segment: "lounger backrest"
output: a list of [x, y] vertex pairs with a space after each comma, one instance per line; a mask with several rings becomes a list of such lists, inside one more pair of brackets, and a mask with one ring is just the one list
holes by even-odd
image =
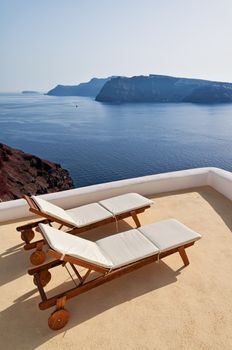
[[33, 196], [31, 197], [40, 210], [42, 212], [65, 223], [67, 223], [71, 225], [76, 226], [76, 224], [75, 222], [69, 214], [63, 209], [41, 198], [36, 196]]
[[109, 258], [105, 256], [96, 243], [64, 232], [44, 224], [39, 224], [39, 226], [45, 239], [50, 247], [63, 255], [67, 254], [80, 259], [87, 262], [93, 263], [102, 267], [112, 268], [113, 264]]

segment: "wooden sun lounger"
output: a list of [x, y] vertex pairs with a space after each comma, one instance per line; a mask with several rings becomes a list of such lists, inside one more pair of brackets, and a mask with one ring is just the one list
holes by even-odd
[[[21, 226], [17, 227], [17, 231], [21, 232], [21, 238], [24, 242], [24, 249], [27, 250], [36, 249], [30, 256], [30, 260], [33, 265], [38, 265], [43, 263], [47, 256], [43, 250], [44, 243], [45, 243], [43, 239], [31, 242], [35, 236], [34, 229], [37, 229], [39, 223], [47, 223], [50, 225], [55, 222], [60, 225], [59, 230], [64, 226], [68, 228], [67, 232], [75, 235], [101, 226], [127, 218], [132, 217], [135, 223], [136, 227], [140, 227], [140, 222], [138, 218], [138, 214], [142, 213], [152, 205], [152, 201], [136, 193], [130, 193], [115, 197], [95, 203], [66, 211], [48, 202], [35, 197], [23, 196], [29, 206], [29, 210], [33, 213], [43, 218], [43, 220], [37, 221]], [[100, 218], [92, 222], [79, 225], [74, 220], [70, 221], [61, 215], [55, 215], [52, 211], [50, 212], [44, 211], [38, 203], [39, 201], [53, 207], [52, 210], [54, 209], [63, 210], [63, 215], [73, 210], [79, 210], [87, 208], [89, 212], [96, 210], [100, 210]], [[128, 205], [125, 211], [125, 201]]]
[[[172, 219], [163, 221], [106, 237], [96, 242], [91, 242], [76, 236], [66, 235], [63, 231], [59, 231], [44, 224], [40, 224], [41, 232], [49, 247], [48, 254], [56, 259], [28, 271], [29, 274], [34, 276], [34, 282], [37, 287], [41, 297], [41, 301], [38, 306], [42, 310], [55, 306], [55, 310], [48, 319], [48, 325], [53, 330], [58, 330], [64, 327], [67, 323], [69, 319], [69, 312], [64, 308], [66, 301], [87, 291], [123, 275], [177, 252], [179, 253], [186, 267], [189, 262], [185, 249], [193, 245], [202, 236], [175, 220]], [[51, 278], [51, 273], [48, 271], [57, 266], [64, 266], [67, 268], [66, 264], [69, 264], [77, 277], [78, 283], [73, 280], [75, 287], [51, 297], [47, 297], [44, 288]], [[82, 277], [75, 266], [81, 266], [88, 270]], [[101, 275], [88, 281], [88, 278], [93, 270]]]

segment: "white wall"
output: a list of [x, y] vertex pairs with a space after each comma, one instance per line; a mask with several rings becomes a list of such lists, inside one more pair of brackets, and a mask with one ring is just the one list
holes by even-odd
[[[146, 196], [150, 196], [154, 194], [208, 185], [211, 186], [228, 198], [232, 201], [232, 173], [218, 168], [196, 168], [198, 169], [193, 169], [146, 176], [113, 182], [85, 187], [59, 192], [43, 195], [41, 197], [50, 201], [66, 209], [97, 201], [117, 195], [130, 192], [136, 192]], [[0, 222], [3, 222], [28, 217], [33, 215], [28, 211], [28, 206], [25, 200], [20, 199], [16, 200], [0, 203]]]
[[209, 170], [208, 181], [208, 185], [212, 187], [219, 192], [229, 199], [232, 200], [232, 173], [218, 168], [212, 168]]

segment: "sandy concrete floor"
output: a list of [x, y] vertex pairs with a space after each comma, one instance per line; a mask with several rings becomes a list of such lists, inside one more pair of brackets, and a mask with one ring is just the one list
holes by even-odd
[[[206, 349], [232, 349], [232, 206], [231, 202], [209, 187], [154, 196], [155, 205], [140, 216], [142, 224], [149, 223], [173, 217], [202, 234], [202, 239], [187, 250], [191, 265], [184, 268], [178, 253], [166, 258], [161, 262], [152, 264], [99, 287], [67, 302], [66, 307], [70, 312], [71, 319], [63, 330], [56, 332], [50, 330], [47, 325], [47, 319], [53, 310], [40, 311], [37, 305], [40, 300], [37, 290], [32, 282], [32, 277], [26, 274], [29, 254], [23, 250], [19, 235], [14, 229], [20, 223], [12, 223], [0, 226], [1, 243], [0, 248], [0, 293], [1, 297], [0, 310], [0, 343], [2, 349], [118, 349], [122, 350], [131, 349]], [[59, 267], [54, 270], [52, 280], [46, 288], [54, 293], [72, 284], [64, 268]], [[114, 225], [109, 225], [103, 229], [87, 234], [95, 239], [115, 231]], [[119, 224], [120, 230], [127, 230], [134, 223], [129, 219]]]

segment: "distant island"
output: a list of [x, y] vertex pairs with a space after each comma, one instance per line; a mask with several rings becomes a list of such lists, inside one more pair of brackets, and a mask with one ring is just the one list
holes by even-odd
[[21, 92], [23, 93], [21, 94], [39, 94], [39, 92], [38, 91], [26, 90]]
[[81, 83], [78, 85], [69, 86], [67, 85], [58, 85], [54, 88], [52, 90], [48, 91], [46, 95], [57, 96], [71, 96], [96, 97], [104, 85], [111, 77], [107, 78], [94, 78], [90, 80], [91, 81], [85, 83]]
[[[148, 76], [121, 77], [93, 78], [88, 82], [77, 85], [58, 85], [46, 94], [52, 96], [77, 96], [94, 97], [96, 101], [112, 103], [137, 103], [141, 102], [158, 103], [203, 103], [207, 104], [218, 103], [232, 103], [232, 83], [211, 81], [207, 80], [173, 77], [171, 76], [157, 75], [152, 74]], [[24, 93], [33, 93], [24, 91]]]
[[148, 76], [135, 76], [130, 78], [124, 77], [114, 77], [106, 82], [96, 97], [96, 101], [115, 103], [131, 103], [135, 102], [172, 103], [178, 102], [203, 103], [209, 104], [214, 103], [225, 103], [232, 102], [232, 83], [219, 82], [197, 79], [192, 79], [158, 75], [150, 75]]

